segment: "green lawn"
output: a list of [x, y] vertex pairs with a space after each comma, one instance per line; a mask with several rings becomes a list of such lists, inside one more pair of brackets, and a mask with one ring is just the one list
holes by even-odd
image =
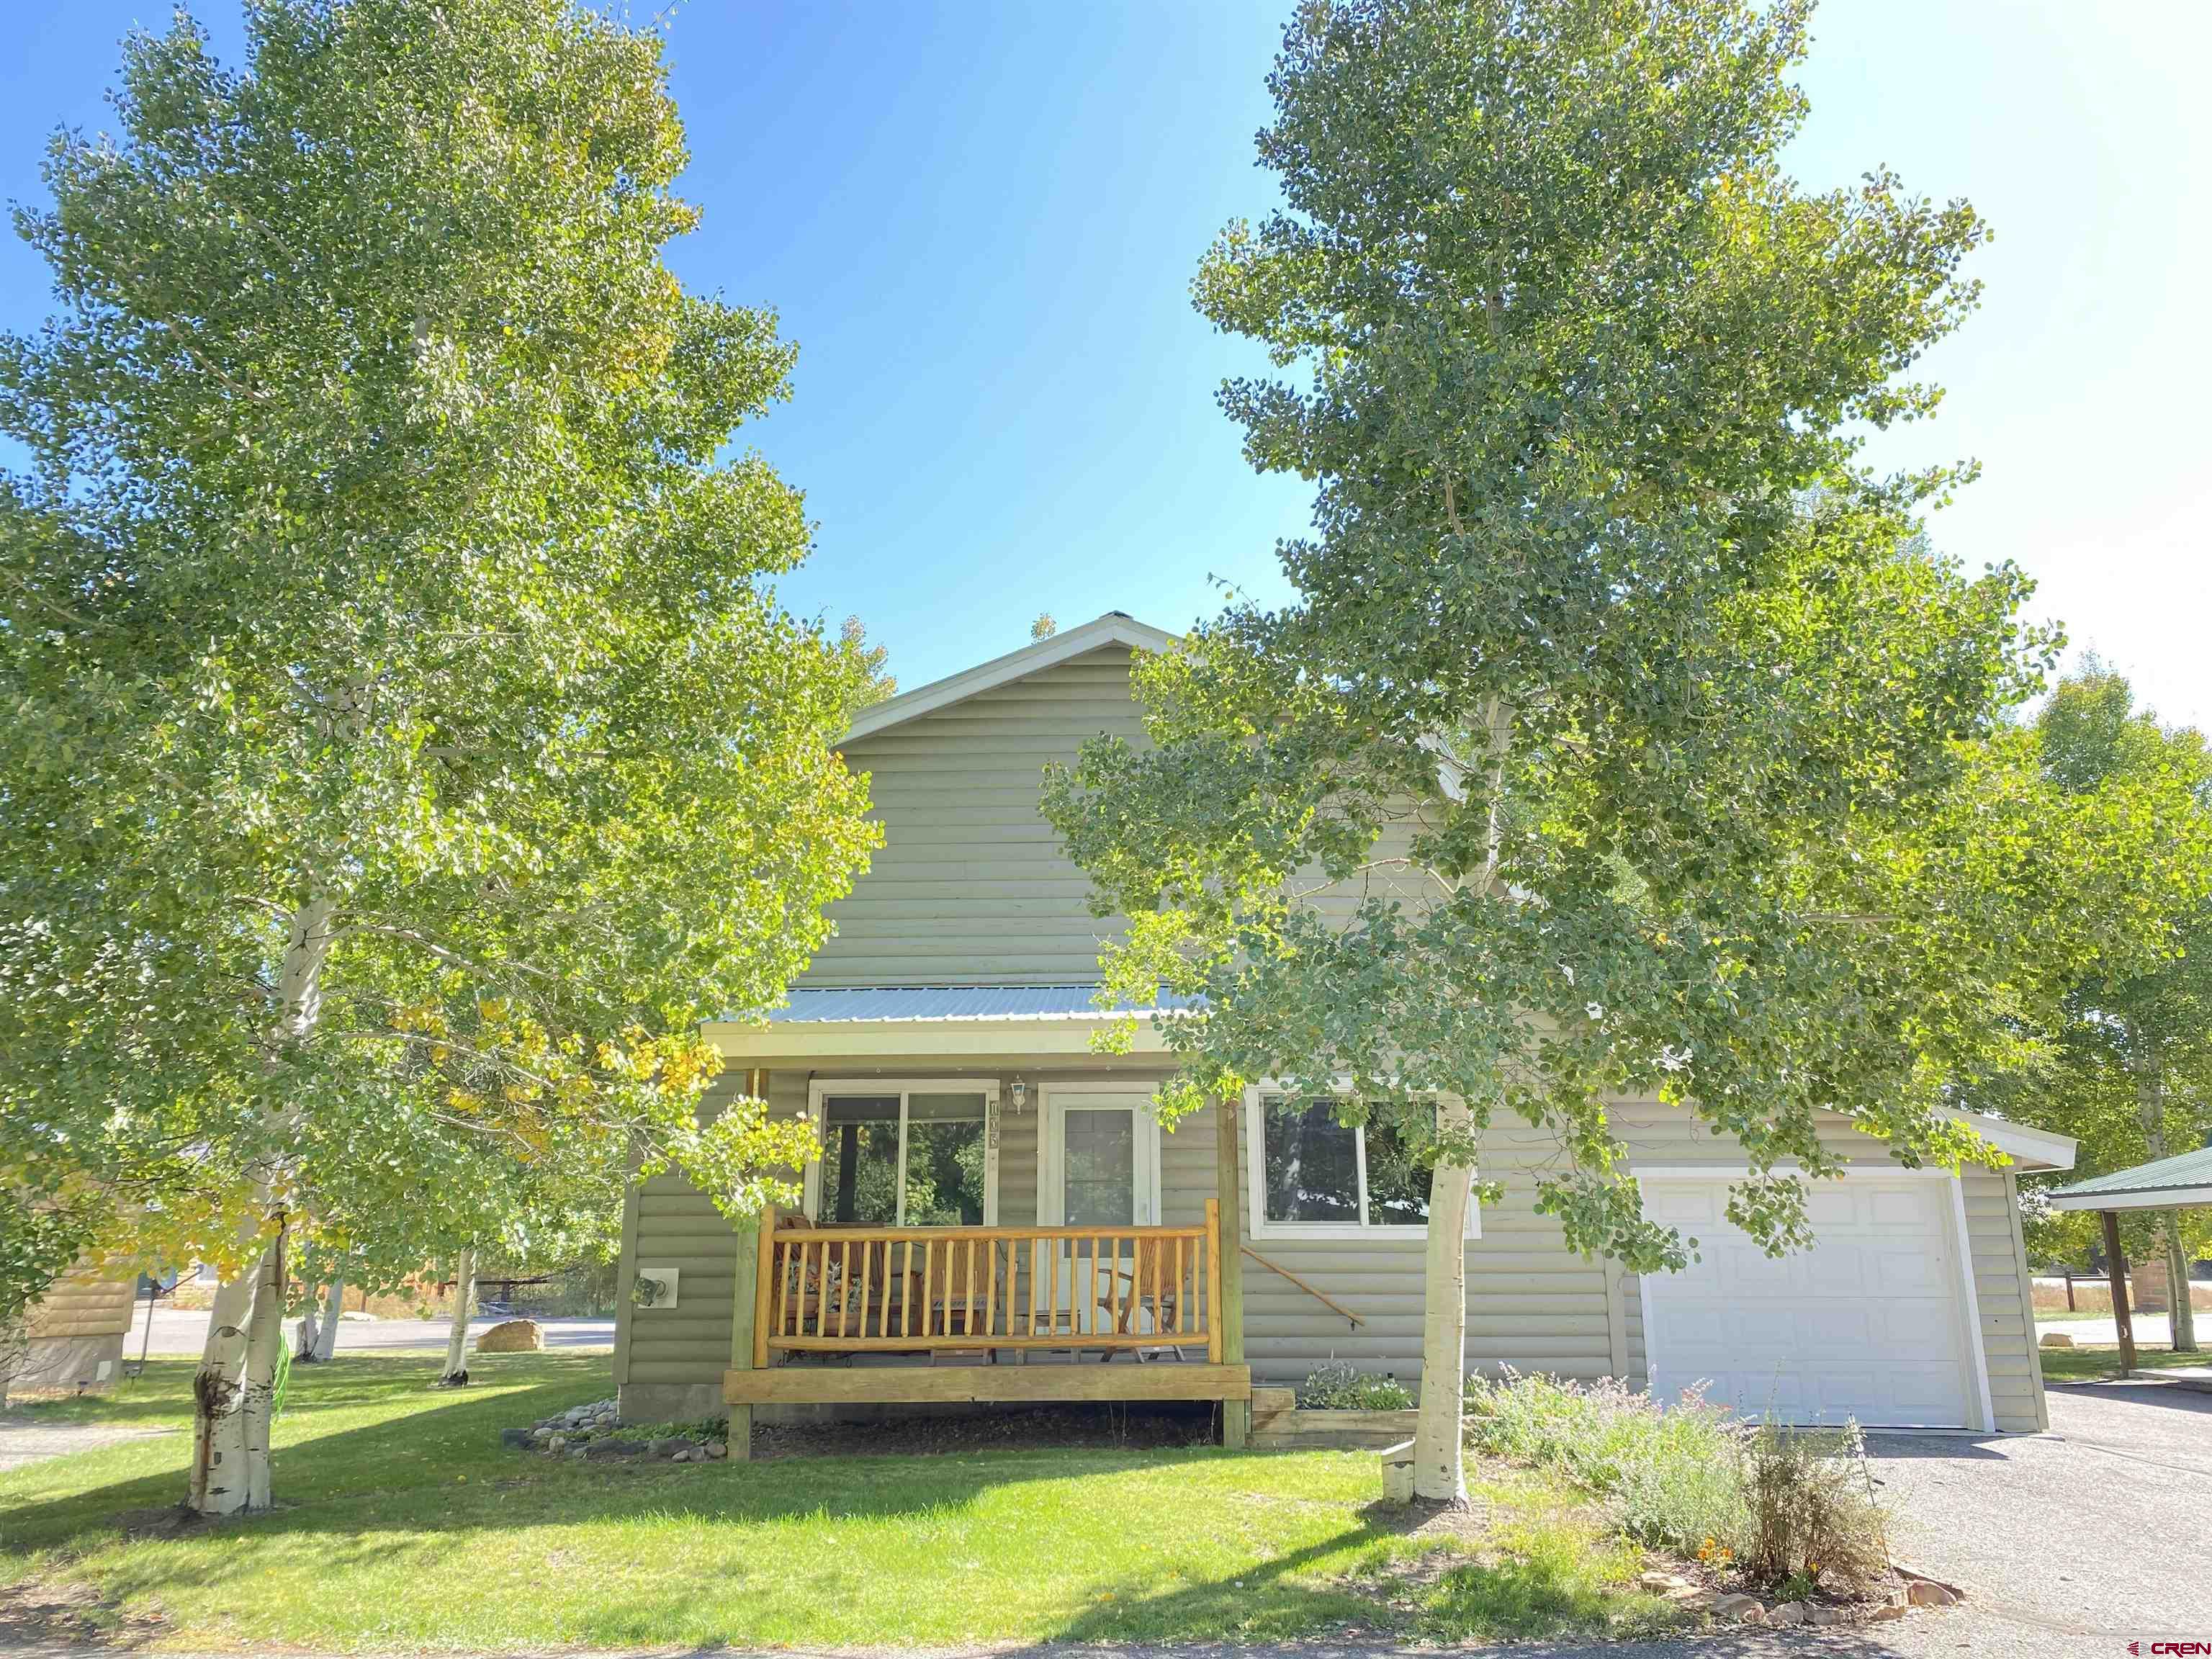
[[[2116, 1345], [2080, 1345], [2069, 1349], [2038, 1349], [2045, 1381], [2077, 1382], [2118, 1375], [2119, 1350]], [[2135, 1369], [2141, 1370], [2177, 1367], [2212, 1365], [2212, 1352], [2176, 1353], [2166, 1347], [2137, 1346]]]
[[[674, 1466], [570, 1462], [501, 1449], [497, 1431], [605, 1393], [605, 1358], [550, 1354], [488, 1359], [464, 1394], [428, 1391], [432, 1358], [363, 1355], [295, 1372], [278, 1429], [276, 1513], [180, 1531], [169, 1525], [189, 1448], [185, 1433], [79, 1454], [0, 1475], [0, 1581], [88, 1585], [110, 1618], [158, 1619], [163, 1644], [200, 1650], [273, 1643], [332, 1649], [708, 1645], [872, 1647], [1041, 1641], [1252, 1640], [1352, 1632], [1474, 1638], [1664, 1629], [1674, 1613], [1632, 1587], [1639, 1555], [1608, 1539], [1598, 1514], [1563, 1488], [1527, 1472], [1487, 1471], [1480, 1492], [1490, 1523], [1464, 1537], [1402, 1536], [1395, 1512], [1379, 1508], [1379, 1466], [1371, 1453], [1243, 1454], [1060, 1449]], [[156, 1363], [130, 1395], [40, 1407], [58, 1417], [187, 1425], [188, 1362]], [[1442, 1553], [1443, 1571], [1406, 1572], [1408, 1562]]]

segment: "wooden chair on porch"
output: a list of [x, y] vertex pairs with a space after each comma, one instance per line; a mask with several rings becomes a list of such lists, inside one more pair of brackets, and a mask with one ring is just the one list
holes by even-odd
[[[1182, 1291], [1177, 1271], [1158, 1243], [1140, 1241], [1133, 1247], [1131, 1268], [1113, 1268], [1114, 1277], [1127, 1288], [1115, 1295], [1098, 1298], [1097, 1310], [1118, 1335], [1127, 1335], [1142, 1332], [1141, 1320], [1149, 1312], [1152, 1330], [1171, 1338], [1155, 1346], [1128, 1349], [1133, 1360], [1141, 1364], [1164, 1352], [1179, 1361], [1184, 1358], [1181, 1346], [1171, 1340], [1176, 1331]], [[1110, 1362], [1115, 1352], [1108, 1349], [1102, 1357], [1102, 1363]]]
[[[826, 1331], [836, 1327], [839, 1296], [847, 1297], [846, 1318], [856, 1335], [872, 1327], [878, 1330], [901, 1330], [908, 1307], [917, 1310], [917, 1337], [928, 1334], [921, 1274], [916, 1271], [893, 1272], [891, 1244], [879, 1242], [863, 1245], [856, 1254], [842, 1255], [823, 1267], [799, 1267], [795, 1255], [790, 1273], [805, 1273], [807, 1283], [797, 1286], [800, 1319], [815, 1329]], [[801, 1213], [778, 1215], [776, 1231], [812, 1231], [816, 1224]], [[830, 1324], [818, 1321], [824, 1288], [818, 1279], [827, 1275]]]

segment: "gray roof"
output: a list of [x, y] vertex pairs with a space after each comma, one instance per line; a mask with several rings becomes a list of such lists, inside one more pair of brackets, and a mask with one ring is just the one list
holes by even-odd
[[[1102, 1010], [1096, 1000], [1099, 988], [1095, 983], [1057, 986], [973, 986], [795, 989], [788, 993], [788, 1006], [769, 1012], [766, 1019], [771, 1024], [871, 1022], [982, 1020], [1023, 1021], [1097, 1019], [1115, 1012], [1149, 1012], [1124, 1004]], [[1163, 994], [1158, 1006], [1170, 1012], [1191, 1006], [1190, 1000]]]
[[2212, 1146], [2173, 1156], [2056, 1188], [2051, 1194], [2053, 1200], [2106, 1198], [2134, 1200], [2127, 1207], [2148, 1207], [2158, 1195], [2171, 1193], [2176, 1203], [2191, 1204], [2212, 1201]]

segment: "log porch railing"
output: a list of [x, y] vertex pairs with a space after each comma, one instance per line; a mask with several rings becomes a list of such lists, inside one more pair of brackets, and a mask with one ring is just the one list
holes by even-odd
[[1066, 1227], [932, 1227], [817, 1226], [771, 1208], [762, 1214], [753, 1326], [753, 1364], [764, 1370], [777, 1352], [903, 1352], [1036, 1349], [1115, 1351], [1204, 1346], [1210, 1364], [1222, 1364], [1222, 1273], [1218, 1200], [1208, 1200], [1202, 1224], [1190, 1226]]

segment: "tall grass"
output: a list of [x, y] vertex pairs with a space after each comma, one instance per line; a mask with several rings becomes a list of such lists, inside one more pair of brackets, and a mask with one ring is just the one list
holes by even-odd
[[1637, 1543], [1685, 1555], [1735, 1560], [1752, 1578], [1770, 1583], [1807, 1570], [1834, 1584], [1863, 1583], [1887, 1566], [1881, 1511], [1873, 1500], [1856, 1425], [1841, 1433], [1746, 1425], [1692, 1390], [1663, 1411], [1650, 1395], [1609, 1379], [1591, 1385], [1508, 1371], [1500, 1382], [1469, 1377], [1464, 1420], [1469, 1446], [1494, 1456], [1551, 1470], [1607, 1501], [1620, 1534]]
[[1734, 1539], [1747, 1529], [1749, 1514], [1740, 1473], [1743, 1431], [1725, 1413], [1693, 1395], [1663, 1413], [1650, 1397], [1610, 1378], [1588, 1386], [1546, 1376], [1520, 1376], [1509, 1371], [1500, 1382], [1469, 1378], [1465, 1419], [1470, 1444], [1493, 1455], [1556, 1471], [1574, 1483], [1609, 1500], [1624, 1535], [1647, 1546], [1693, 1554], [1706, 1539]]

